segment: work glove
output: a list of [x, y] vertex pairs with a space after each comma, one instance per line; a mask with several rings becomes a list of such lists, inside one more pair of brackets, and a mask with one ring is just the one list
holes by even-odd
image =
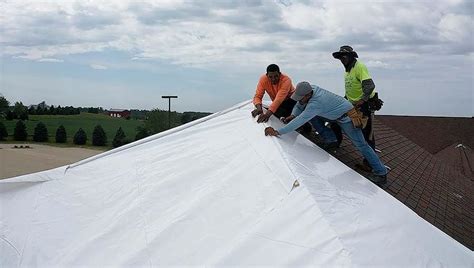
[[265, 113], [260, 114], [257, 120], [257, 123], [261, 123], [266, 122], [268, 121], [270, 117], [273, 113], [273, 112], [269, 110]]
[[372, 111], [378, 111], [382, 108], [384, 101], [382, 100], [378, 97], [378, 93], [374, 93], [376, 94], [371, 98], [368, 101], [369, 110]]
[[260, 105], [259, 107], [258, 107], [251, 112], [252, 117], [254, 117], [254, 118], [258, 115], [263, 113], [263, 111]]
[[265, 136], [276, 136], [280, 135], [278, 131], [277, 131], [272, 127], [266, 127], [265, 130]]
[[287, 117], [281, 117], [280, 119], [283, 123], [287, 124], [295, 118], [295, 116], [293, 115], [291, 115]]
[[355, 107], [352, 108], [352, 109], [347, 112], [347, 114], [350, 118], [355, 128], [360, 128], [364, 129], [367, 124], [368, 118], [364, 116], [362, 112]]

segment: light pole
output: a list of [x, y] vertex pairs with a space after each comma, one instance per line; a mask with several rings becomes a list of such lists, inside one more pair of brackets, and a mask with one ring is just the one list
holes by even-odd
[[162, 96], [162, 98], [166, 98], [170, 101], [169, 102], [168, 117], [169, 129], [171, 125], [170, 126], [170, 121], [171, 105], [171, 98], [178, 98], [178, 96]]

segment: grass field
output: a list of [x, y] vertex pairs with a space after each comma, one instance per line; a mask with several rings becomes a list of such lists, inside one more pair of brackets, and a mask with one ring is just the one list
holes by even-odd
[[[108, 144], [110, 147], [118, 127], [122, 127], [128, 140], [134, 141], [136, 133], [136, 127], [144, 125], [143, 121], [137, 120], [128, 120], [121, 118], [114, 118], [107, 115], [101, 114], [82, 113], [78, 115], [30, 115], [29, 120], [25, 121], [28, 134], [28, 141], [32, 141], [34, 129], [39, 122], [43, 122], [48, 129], [49, 143], [54, 144], [55, 142], [55, 134], [58, 127], [62, 124], [66, 129], [69, 146], [71, 144], [75, 133], [81, 128], [87, 133], [87, 145], [91, 145], [92, 139], [92, 133], [96, 125], [100, 124], [106, 133]], [[13, 141], [13, 136], [14, 130], [17, 120], [8, 121], [2, 120], [7, 129], [9, 136], [6, 142]]]

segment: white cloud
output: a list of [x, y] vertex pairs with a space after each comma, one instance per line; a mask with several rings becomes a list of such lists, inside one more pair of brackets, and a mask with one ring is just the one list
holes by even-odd
[[96, 64], [90, 64], [92, 65], [88, 65], [93, 69], [100, 70], [105, 70], [109, 68], [107, 67], [102, 65]]
[[[70, 63], [102, 70], [109, 68], [115, 70], [134, 69], [144, 74], [160, 64], [170, 65], [181, 68], [191, 67], [220, 74], [227, 73], [245, 74], [259, 72], [251, 77], [256, 79], [269, 63], [278, 63], [283, 70], [300, 79], [316, 80], [338, 90], [343, 87], [340, 77], [330, 80], [342, 71], [340, 63], [331, 57], [331, 53], [346, 44], [353, 46], [363, 62], [368, 65], [377, 85], [381, 84], [376, 72], [389, 76], [396, 73], [397, 78], [430, 79], [433, 85], [441, 84], [446, 79], [457, 78], [456, 87], [472, 88], [473, 38], [473, 17], [471, 0], [395, 1], [351, 1], [343, 0], [269, 1], [131, 1], [121, 0], [75, 1], [46, 1], [3, 1], [0, 16], [0, 35], [1, 57], [34, 62], [59, 62], [63, 59]], [[111, 53], [125, 55], [126, 59], [109, 59]], [[254, 82], [245, 81], [240, 82], [253, 86]], [[84, 55], [94, 56], [86, 59]]]
[[[139, 2], [102, 1], [94, 2], [71, 1], [21, 2], [7, 1], [0, 22], [4, 27], [0, 31], [5, 54], [27, 59], [55, 58], [64, 55], [101, 51], [111, 49], [129, 52], [136, 58], [164, 59], [179, 64], [194, 66], [212, 66], [221, 61], [239, 63], [243, 56], [264, 61], [269, 54], [286, 62], [296, 62], [301, 55], [300, 51], [322, 52], [326, 53], [345, 43], [351, 44], [360, 49], [373, 52], [390, 50], [402, 53], [413, 48], [422, 53], [469, 53], [474, 49], [459, 45], [472, 35], [472, 15], [455, 14], [458, 1], [446, 2], [377, 2], [365, 3], [327, 0], [295, 3], [288, 2], [284, 5], [277, 2], [215, 2], [211, 3], [162, 1]], [[451, 43], [453, 50], [446, 50], [446, 40]]]
[[370, 60], [364, 63], [366, 63], [366, 66], [371, 67], [376, 67], [387, 68], [390, 66], [386, 63], [378, 60], [373, 61], [375, 60]]
[[50, 62], [61, 63], [65, 61], [61, 59], [51, 58], [42, 58], [37, 61], [42, 62]]
[[473, 25], [473, 21], [471, 17], [465, 15], [449, 14], [445, 14], [441, 19], [438, 24], [439, 28], [439, 35], [445, 40], [452, 42], [456, 42], [460, 40], [467, 40], [472, 39], [472, 35], [473, 31], [472, 29]]

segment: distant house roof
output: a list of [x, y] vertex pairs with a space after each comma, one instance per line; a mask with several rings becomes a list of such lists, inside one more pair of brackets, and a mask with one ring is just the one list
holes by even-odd
[[124, 109], [110, 109], [107, 111], [112, 112], [128, 112], [128, 110]]
[[[472, 118], [440, 118], [418, 117], [377, 116], [374, 125], [377, 149], [382, 150], [379, 154], [386, 165], [391, 168], [387, 182], [382, 188], [429, 222], [472, 250], [474, 249], [474, 193], [472, 170], [474, 157], [471, 149], [474, 142], [474, 122]], [[346, 137], [341, 146], [333, 155], [350, 167], [355, 168], [355, 164], [361, 162], [362, 157]], [[463, 142], [463, 146], [457, 147], [460, 138]], [[471, 169], [466, 171], [466, 167]], [[361, 171], [361, 175], [366, 175]]]

